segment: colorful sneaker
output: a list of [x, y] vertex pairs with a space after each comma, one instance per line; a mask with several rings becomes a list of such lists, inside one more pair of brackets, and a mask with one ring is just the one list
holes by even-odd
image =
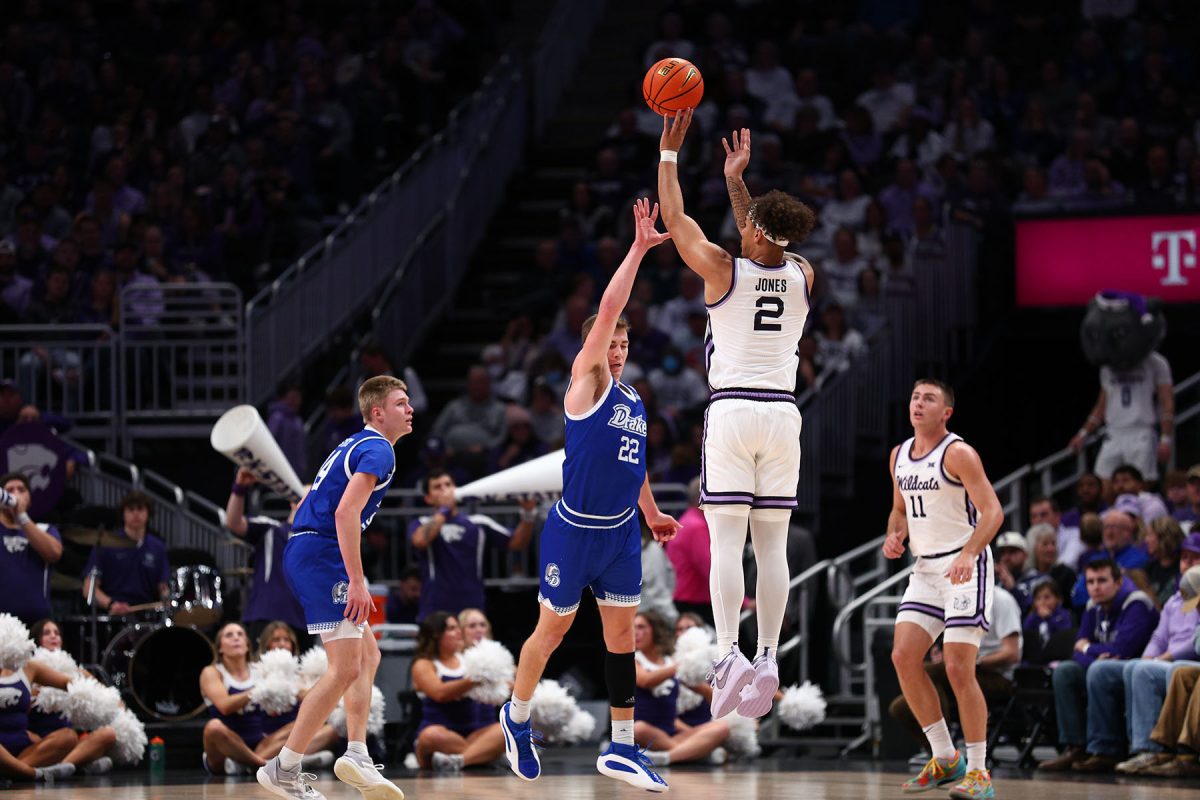
[[990, 778], [990, 772], [986, 770], [972, 770], [967, 773], [965, 778], [950, 790], [949, 797], [958, 800], [993, 800], [995, 796], [993, 787]]
[[666, 782], [659, 776], [645, 752], [634, 745], [614, 743], [597, 759], [597, 769], [602, 774], [628, 783], [634, 787], [657, 793], [666, 792], [669, 788]]
[[967, 774], [966, 767], [966, 760], [958, 750], [951, 760], [931, 758], [917, 776], [905, 782], [902, 788], [905, 793], [918, 793], [928, 791], [942, 786], [946, 784], [963, 780]]
[[399, 787], [384, 777], [379, 771], [384, 766], [374, 764], [372, 758], [347, 751], [334, 762], [334, 774], [341, 781], [358, 790], [365, 800], [404, 800], [404, 794]]
[[520, 723], [513, 722], [510, 715], [511, 702], [506, 702], [499, 711], [499, 718], [505, 743], [505, 754], [511, 769], [517, 776], [526, 781], [535, 781], [540, 775], [540, 761], [530, 720]]
[[721, 660], [715, 663], [706, 678], [713, 691], [710, 707], [711, 716], [714, 720], [722, 718], [737, 709], [740, 702], [742, 690], [753, 681], [756, 675], [754, 668], [737, 647], [735, 643]]
[[764, 652], [753, 661], [754, 676], [752, 681], [741, 694], [741, 699], [737, 707], [737, 713], [746, 718], [759, 718], [765, 716], [771, 709], [776, 691], [779, 685], [778, 665], [775, 659], [770, 657]]

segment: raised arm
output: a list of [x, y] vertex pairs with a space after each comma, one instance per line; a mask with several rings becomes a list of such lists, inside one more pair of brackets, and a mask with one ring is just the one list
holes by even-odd
[[625, 258], [615, 271], [602, 296], [596, 319], [572, 365], [572, 383], [566, 398], [567, 412], [574, 414], [585, 413], [594, 403], [601, 387], [605, 385], [608, 368], [608, 353], [616, 328], [616, 324], [629, 298], [641, 260], [648, 250], [671, 237], [670, 233], [658, 233], [655, 228], [659, 209], [657, 204], [651, 207], [648, 199], [642, 198], [636, 201], [633, 212], [635, 217], [635, 238]]
[[255, 477], [250, 471], [239, 467], [235, 480], [233, 488], [227, 501], [226, 512], [226, 527], [234, 534], [240, 537], [244, 537], [248, 529], [248, 523], [245, 513], [245, 493], [257, 482]]
[[660, 162], [658, 176], [658, 188], [664, 223], [686, 265], [703, 278], [706, 284], [706, 298], [713, 300], [727, 292], [732, 278], [732, 258], [724, 249], [708, 241], [698, 224], [686, 215], [678, 174], [677, 156], [693, 116], [693, 110], [680, 111], [674, 118], [664, 117], [663, 133], [660, 142]]
[[746, 128], [731, 133], [732, 144], [726, 139], [722, 137], [722, 144], [726, 153], [724, 172], [735, 224], [739, 230], [744, 227], [751, 203], [751, 197], [743, 179], [743, 174], [750, 160], [750, 131]]

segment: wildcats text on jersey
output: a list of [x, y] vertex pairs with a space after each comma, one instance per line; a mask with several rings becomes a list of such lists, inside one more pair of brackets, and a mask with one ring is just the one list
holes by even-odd
[[933, 491], [940, 490], [941, 486], [936, 477], [932, 477], [926, 480], [920, 480], [917, 475], [909, 475], [903, 476], [897, 475], [897, 484], [900, 491]]

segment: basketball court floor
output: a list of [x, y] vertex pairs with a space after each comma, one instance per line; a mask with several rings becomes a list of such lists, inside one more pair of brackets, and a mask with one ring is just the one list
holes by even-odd
[[[867, 761], [763, 758], [750, 763], [711, 767], [675, 767], [664, 770], [673, 797], [733, 800], [885, 800], [905, 797], [898, 787], [910, 773], [899, 763], [882, 765]], [[408, 800], [515, 800], [616, 800], [648, 795], [595, 773], [592, 758], [581, 752], [551, 752], [546, 755], [544, 777], [533, 783], [523, 782], [500, 768], [477, 770], [450, 776], [418, 774], [400, 768], [385, 771], [404, 791]], [[0, 794], [5, 800], [198, 800], [202, 798], [237, 798], [241, 800], [268, 800], [271, 796], [250, 777], [231, 778], [206, 776], [198, 771], [170, 773], [163, 783], [150, 784], [144, 772], [137, 771], [50, 785], [17, 785]], [[1024, 798], [1051, 798], [1065, 800], [1195, 800], [1200, 786], [1195, 782], [1043, 775], [1001, 768], [993, 774], [998, 800]], [[358, 800], [361, 795], [326, 772], [313, 784], [331, 800]], [[928, 798], [945, 798], [945, 792], [930, 792]]]

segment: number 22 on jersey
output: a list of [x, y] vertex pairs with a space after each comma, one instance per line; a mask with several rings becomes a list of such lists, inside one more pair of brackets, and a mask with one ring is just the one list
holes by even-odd
[[618, 460], [632, 464], [636, 464], [640, 463], [638, 457], [640, 446], [640, 441], [634, 438], [626, 436], [621, 436], [622, 444], [618, 454]]

